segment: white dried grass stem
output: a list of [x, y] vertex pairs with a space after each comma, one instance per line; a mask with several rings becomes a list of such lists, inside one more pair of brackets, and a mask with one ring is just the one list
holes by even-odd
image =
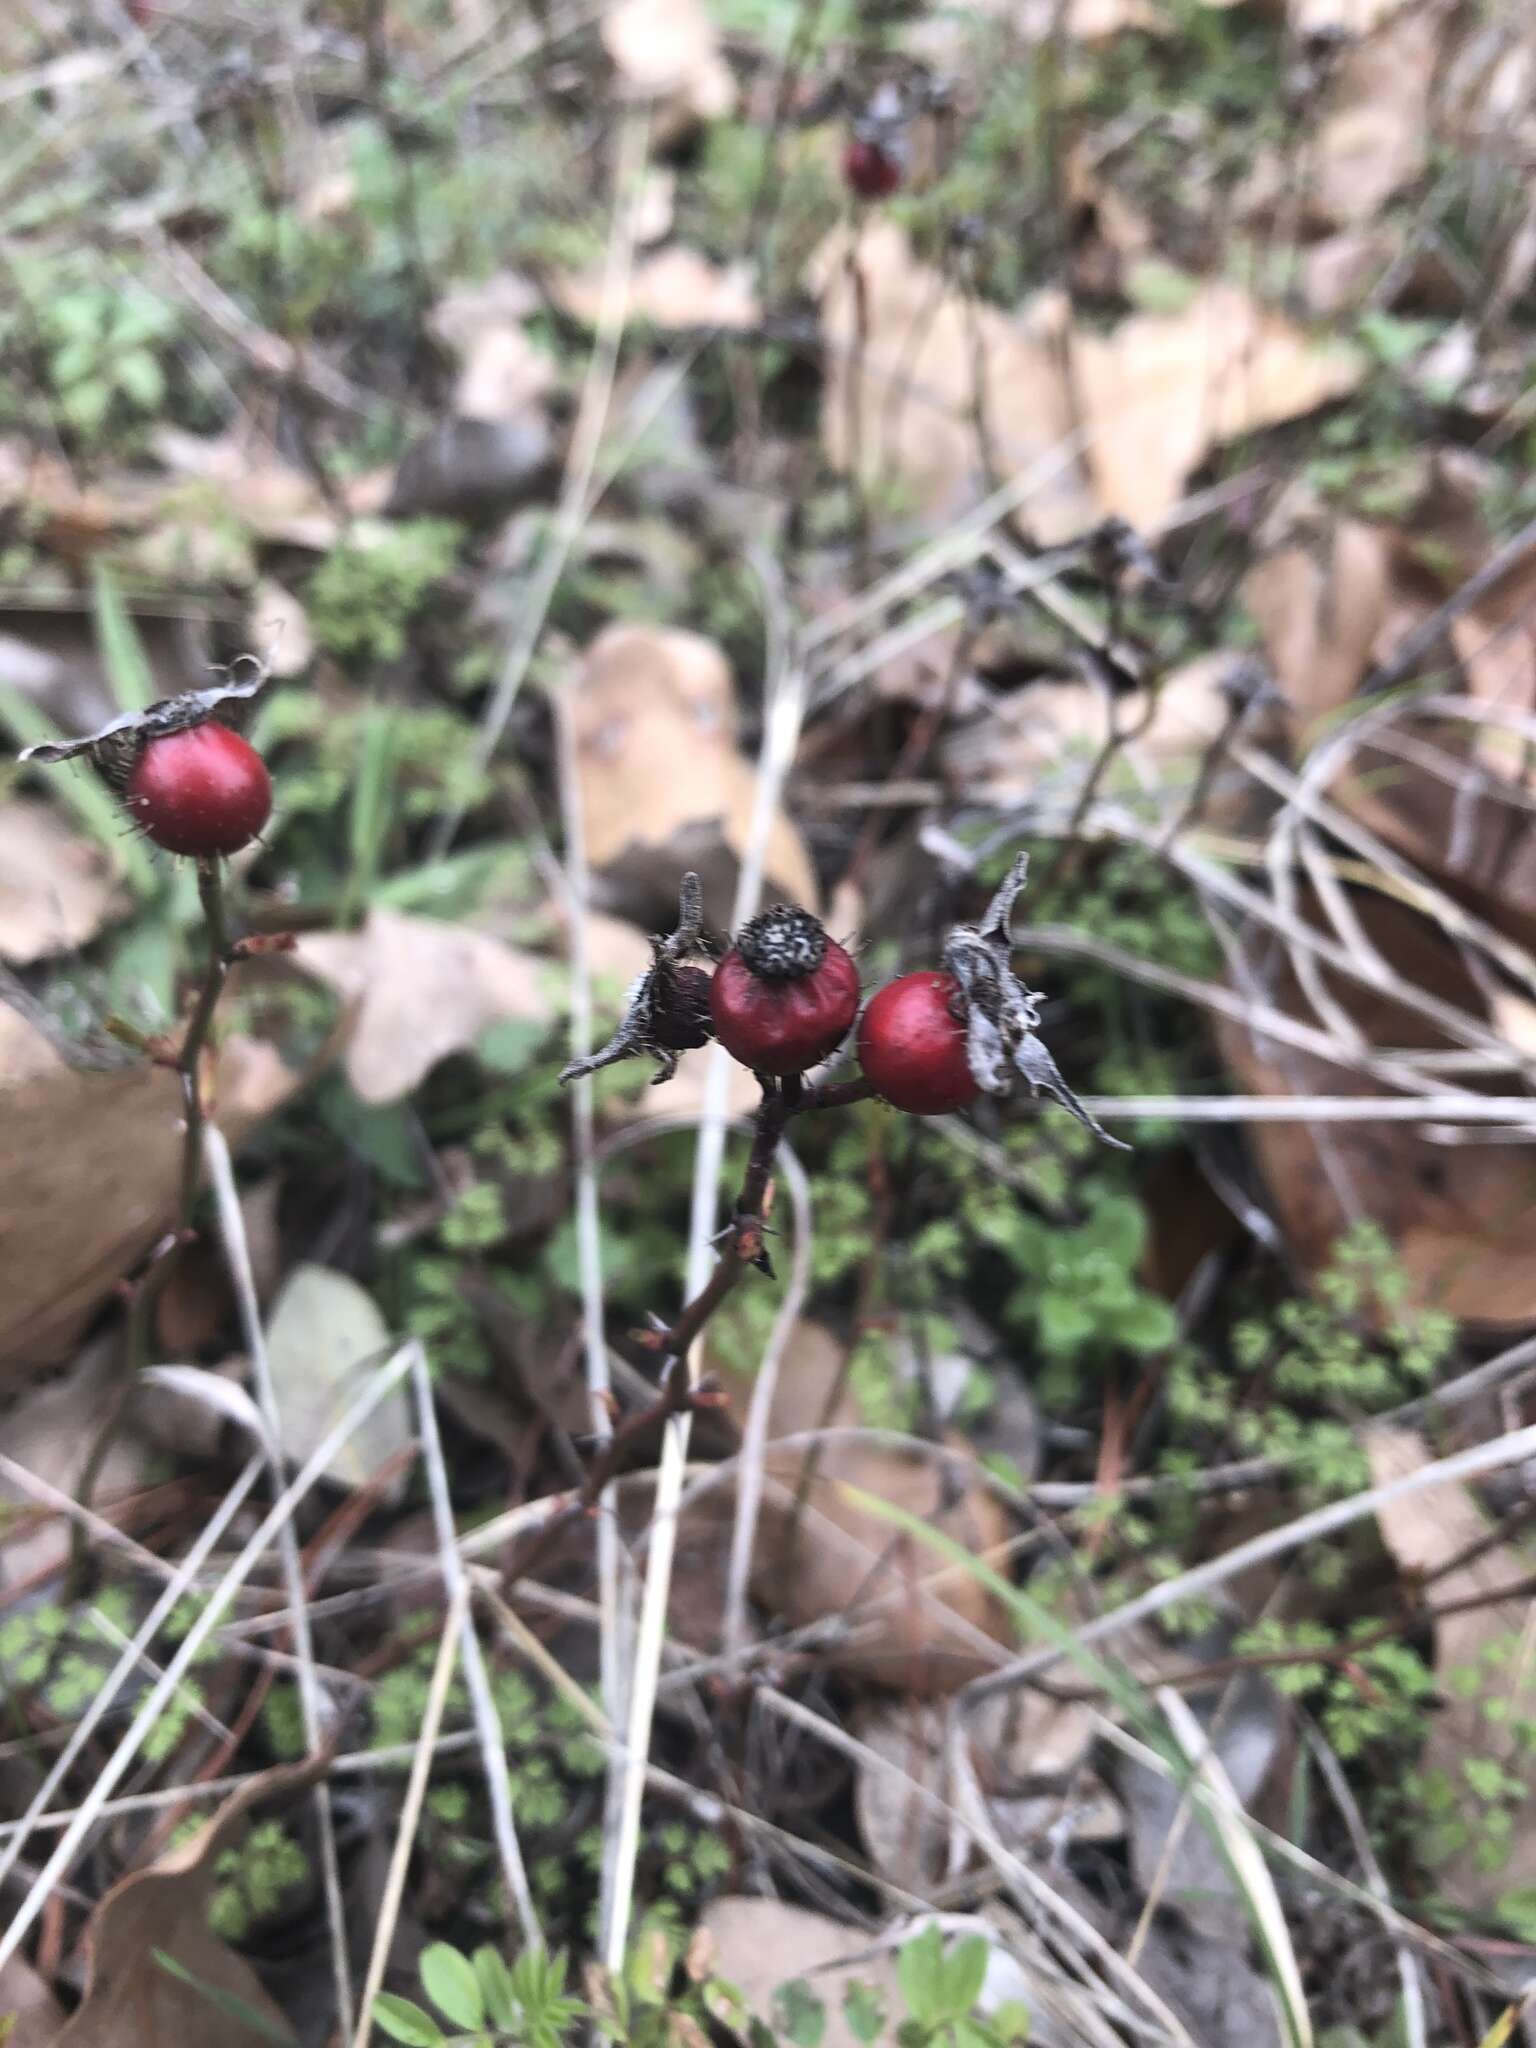
[[[1079, 1624], [1074, 1634], [1080, 1646], [1102, 1641], [1185, 1600], [1208, 1594], [1245, 1570], [1351, 1526], [1393, 1502], [1444, 1485], [1474, 1479], [1536, 1456], [1536, 1424], [1436, 1461], [1393, 1480], [1320, 1507], [1246, 1541], [1111, 1610]], [[1007, 1690], [1055, 1664], [1064, 1652], [1049, 1644], [1010, 1662], [1003, 1670], [971, 1681], [960, 1696], [974, 1702]]]
[[[470, 760], [477, 774], [486, 771], [501, 741], [545, 625], [550, 604], [589, 509], [590, 485], [608, 415], [625, 322], [641, 195], [640, 178], [648, 148], [649, 112], [642, 109], [628, 112], [621, 129], [617, 168], [614, 222], [608, 240], [597, 328], [573, 428], [554, 523], [519, 605], [517, 628], [483, 715]], [[446, 812], [432, 842], [439, 855], [450, 844], [463, 817], [462, 806]]]
[[447, 1473], [425, 1354], [419, 1346], [411, 1366], [419, 1422], [424, 1467], [426, 1472], [443, 1581], [456, 1611], [461, 1613], [462, 1658], [490, 1801], [494, 1830], [504, 1878], [526, 1942], [533, 1948], [543, 1944], [516, 1832], [510, 1784], [502, 1735], [469, 1599], [469, 1580], [458, 1546]]
[[[203, 1131], [203, 1157], [216, 1202], [224, 1256], [235, 1290], [260, 1413], [271, 1449], [274, 1493], [282, 1494], [282, 1418], [260, 1313], [243, 1214], [227, 1141], [217, 1124], [210, 1120]], [[298, 1666], [298, 1688], [306, 1756], [318, 1755], [324, 1743], [322, 1690], [316, 1665], [302, 1558], [297, 1533], [290, 1518], [278, 1526], [277, 1543]], [[323, 1781], [314, 1788], [318, 1845], [340, 2031], [349, 2032], [353, 2022], [352, 1990], [345, 1908], [342, 1896], [333, 1809], [328, 1786]]]
[[166, 1583], [111, 1670], [106, 1674], [24, 1812], [6, 1831], [6, 1846], [0, 1853], [0, 1887], [5, 1883], [34, 1827], [44, 1823], [48, 1805], [171, 1612], [192, 1585], [266, 1465], [259, 1456], [248, 1463]]
[[226, 1569], [159, 1680], [142, 1701], [132, 1723], [102, 1767], [89, 1800], [79, 1810], [11, 1922], [0, 1934], [0, 1967], [13, 1956], [56, 1885], [64, 1877], [78, 1847], [137, 1754], [170, 1697], [217, 1626], [222, 1607], [256, 1567], [275, 1536], [365, 1418], [403, 1377], [418, 1346], [408, 1344], [383, 1364], [308, 1459]]
[[382, 1897], [352, 2048], [366, 2048], [372, 2033], [372, 2008], [382, 1986], [403, 1897], [412, 1850], [431, 1771], [436, 1744], [449, 1693], [457, 1651], [466, 1640], [465, 1629], [470, 1617], [468, 1583], [462, 1580], [453, 1588], [430, 1682], [420, 1733], [412, 1757], [412, 1764]]
[[[676, 1541], [678, 1510], [691, 1433], [691, 1416], [686, 1412], [668, 1421], [663, 1440], [626, 1721], [626, 1753], [617, 1833], [605, 1845], [604, 1895], [610, 1910], [600, 1930], [600, 1952], [608, 1969], [622, 1970], [628, 1939], [642, 1805]], [[733, 929], [750, 919], [760, 901], [768, 840], [803, 723], [808, 678], [791, 647], [787, 610], [773, 565], [754, 556], [753, 564], [764, 584], [769, 686], [754, 802], [733, 905]], [[685, 1298], [692, 1299], [710, 1274], [726, 1122], [729, 1057], [718, 1044], [711, 1047], [693, 1181]], [[681, 1363], [692, 1383], [699, 1377], [696, 1345]]]

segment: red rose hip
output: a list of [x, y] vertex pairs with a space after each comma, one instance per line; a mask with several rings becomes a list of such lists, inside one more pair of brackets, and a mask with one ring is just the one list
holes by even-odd
[[755, 1072], [780, 1077], [798, 1074], [829, 1056], [847, 1035], [857, 1013], [861, 993], [857, 968], [847, 951], [830, 938], [811, 912], [778, 904], [747, 923], [715, 973], [709, 991], [716, 1036], [735, 1059]]
[[961, 990], [953, 975], [927, 971], [906, 975], [886, 985], [871, 999], [860, 1025], [857, 1047], [865, 1076], [885, 1102], [916, 1115], [932, 1115], [958, 1110], [973, 1101], [980, 1092], [967, 1060], [965, 1028], [957, 1013]]
[[847, 144], [843, 159], [843, 173], [846, 184], [861, 200], [872, 201], [891, 196], [903, 182], [903, 165], [895, 151], [878, 140], [856, 137]]
[[172, 853], [204, 858], [232, 854], [250, 843], [266, 824], [271, 808], [271, 781], [264, 762], [244, 738], [219, 723], [207, 722], [151, 739], [144, 745], [128, 777], [123, 799], [129, 814], [153, 843]]

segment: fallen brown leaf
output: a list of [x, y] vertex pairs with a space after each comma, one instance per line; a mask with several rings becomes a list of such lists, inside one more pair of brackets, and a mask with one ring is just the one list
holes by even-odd
[[[205, 1917], [220, 1855], [239, 1841], [249, 1815], [258, 1806], [289, 1798], [315, 1781], [323, 1762], [264, 1771], [248, 1781], [194, 1837], [118, 1883], [103, 1897], [90, 1922], [91, 1973], [84, 2002], [57, 2038], [54, 2048], [183, 2048], [197, 2042], [245, 2044], [293, 2037], [286, 2017], [266, 1991], [251, 1964], [210, 1931]], [[252, 2011], [262, 2024], [247, 2024], [229, 2007], [172, 1973], [156, 1960], [156, 1951], [168, 1956], [200, 1984]]]
[[[35, 1478], [73, 1497], [102, 1417], [109, 1412], [123, 1382], [121, 1347], [114, 1333], [92, 1340], [66, 1370], [27, 1390], [4, 1411], [5, 1453]], [[0, 1584], [19, 1588], [61, 1567], [70, 1552], [70, 1527], [62, 1517], [50, 1516], [0, 1539]], [[96, 1502], [109, 1502], [132, 1493], [143, 1481], [149, 1452], [140, 1430], [144, 1415], [136, 1407], [113, 1437], [97, 1482]], [[0, 1502], [23, 1513], [40, 1505], [36, 1495], [0, 1476]]]
[[858, 2048], [859, 2040], [841, 2010], [845, 1990], [857, 1980], [881, 1994], [886, 2010], [893, 2014], [903, 2010], [893, 1952], [870, 1954], [870, 1936], [820, 1913], [781, 1900], [728, 1896], [710, 1902], [700, 1924], [709, 1941], [712, 1966], [717, 1975], [740, 1992], [753, 2016], [777, 2035], [783, 2021], [775, 2000], [786, 1985], [800, 1980], [826, 2007], [826, 2027], [820, 2038], [821, 2048]]
[[1445, 35], [1446, 0], [1394, 5], [1392, 0], [1309, 0], [1319, 28], [1342, 27], [1365, 38], [1343, 56], [1332, 81], [1327, 110], [1309, 147], [1311, 178], [1308, 196], [1313, 215], [1329, 226], [1348, 227], [1374, 221], [1386, 201], [1418, 177], [1427, 164], [1432, 141], [1431, 94]]
[[[8, 1278], [0, 1305], [0, 1374], [11, 1378], [61, 1357], [117, 1281], [131, 1269], [174, 1216], [179, 1181], [182, 1129], [177, 1076], [147, 1062], [105, 1072], [79, 1072], [8, 1006], [0, 1005], [0, 1268]], [[286, 1098], [297, 1082], [273, 1047], [234, 1035], [220, 1049], [213, 1086], [216, 1119], [233, 1145]]]
[[[1504, 1895], [1536, 1885], [1536, 1787], [1531, 1780], [1521, 1731], [1536, 1714], [1536, 1665], [1532, 1659], [1536, 1602], [1522, 1598], [1491, 1603], [1446, 1616], [1434, 1624], [1434, 1667], [1444, 1701], [1428, 1718], [1421, 1770], [1448, 1776], [1458, 1812], [1468, 1817], [1470, 1840], [1434, 1869], [1436, 1887], [1464, 1912], [1486, 1914]], [[1384, 1543], [1412, 1584], [1436, 1573], [1432, 1596], [1438, 1606], [1482, 1597], [1530, 1577], [1530, 1557], [1511, 1544], [1498, 1544], [1463, 1562], [1452, 1562], [1489, 1536], [1489, 1523], [1468, 1488], [1449, 1483], [1377, 1509]], [[1470, 1761], [1497, 1763], [1525, 1788], [1513, 1812], [1507, 1856], [1487, 1857], [1477, 1822], [1478, 1805], [1469, 1801], [1463, 1767]], [[1424, 1468], [1433, 1458], [1423, 1440], [1409, 1430], [1373, 1423], [1363, 1437], [1374, 1483], [1381, 1485]]]
[[703, 0], [609, 0], [601, 25], [602, 39], [626, 97], [659, 102], [656, 118], [663, 147], [674, 142], [699, 123], [720, 119], [732, 111], [737, 97], [735, 79], [720, 50], [719, 31]]
[[[1116, 1839], [1124, 1830], [1117, 1802], [1084, 1763], [1094, 1738], [1094, 1715], [1086, 1705], [1024, 1692], [987, 1700], [966, 1717], [961, 1735], [995, 1835], [1007, 1848], [1023, 1855], [1037, 1852], [1041, 1839], [1070, 1813], [1070, 1838], [1074, 1844]], [[950, 1744], [957, 1739], [947, 1702], [877, 1701], [858, 1713], [853, 1732], [894, 1769], [861, 1766], [855, 1788], [855, 1811], [871, 1865], [886, 1881], [922, 1895], [955, 1873], [955, 1847], [945, 1810], [961, 1803], [951, 1780]]]
[[[818, 1653], [823, 1664], [920, 1696], [943, 1695], [991, 1665], [988, 1642], [1008, 1639], [1008, 1621], [991, 1593], [972, 1575], [908, 1535], [853, 1495], [869, 1494], [910, 1514], [978, 1557], [991, 1558], [1012, 1534], [1008, 1514], [963, 1464], [861, 1444], [826, 1444], [807, 1483], [807, 1451], [770, 1449], [764, 1462], [767, 1485], [753, 1570], [754, 1596], [786, 1626], [799, 1627], [834, 1616], [848, 1615], [851, 1633]], [[785, 1349], [769, 1419], [769, 1441], [817, 1428], [858, 1426], [859, 1413], [846, 1389], [833, 1401], [845, 1349], [823, 1326], [801, 1321]], [[732, 1410], [741, 1419], [751, 1388], [727, 1383]], [[804, 1509], [795, 1507], [803, 1485]]]
[[299, 964], [357, 1010], [345, 1045], [344, 1070], [362, 1101], [387, 1104], [409, 1093], [443, 1057], [470, 1048], [488, 1026], [508, 1018], [543, 1024], [553, 1015], [543, 962], [496, 939], [456, 925], [375, 908], [362, 931], [302, 936], [294, 954]]
[[45, 1983], [23, 1956], [13, 1956], [0, 1971], [0, 2032], [10, 2020], [9, 2031], [4, 2031], [5, 2048], [51, 2048], [65, 2017], [62, 2009]]
[[117, 906], [111, 862], [101, 848], [71, 832], [50, 804], [36, 799], [16, 799], [0, 805], [0, 959], [19, 965], [77, 948], [96, 935]]
[[[1061, 304], [1045, 295], [1016, 320], [987, 305], [971, 314], [943, 276], [915, 258], [900, 227], [879, 221], [856, 234], [839, 228], [813, 254], [805, 282], [818, 295], [828, 368], [822, 408], [822, 439], [830, 462], [841, 471], [853, 466], [850, 413], [856, 418], [860, 467], [868, 484], [894, 475], [934, 517], [955, 512], [979, 493], [983, 466], [974, 422], [976, 356], [983, 360], [988, 420], [998, 465], [1010, 477], [1062, 449], [1075, 424], [1052, 338], [1060, 329]], [[1042, 541], [1062, 540], [1092, 523], [1095, 509], [1068, 457], [1029, 500], [1025, 516]], [[859, 347], [858, 304], [865, 308], [866, 339]]]
[[1189, 474], [1220, 444], [1307, 413], [1354, 388], [1363, 374], [1363, 361], [1354, 349], [1314, 340], [1291, 320], [1269, 310], [1239, 284], [1201, 282], [1180, 312], [1133, 314], [1107, 336], [1079, 328], [1072, 336], [1073, 369], [1089, 435], [1087, 458], [1101, 512], [1121, 516], [1142, 531], [1154, 530], [1177, 503]]
[[[1314, 1276], [1326, 1265], [1337, 1237], [1362, 1217], [1377, 1221], [1393, 1244], [1415, 1302], [1491, 1328], [1527, 1325], [1536, 1317], [1536, 1167], [1525, 1147], [1471, 1142], [1448, 1147], [1433, 1144], [1410, 1125], [1364, 1121], [1311, 1127], [1303, 1122], [1254, 1124], [1249, 1138], [1292, 1255], [1304, 1273]], [[1406, 980], [1477, 1019], [1483, 1015], [1482, 997], [1455, 946], [1427, 920], [1390, 897], [1354, 890], [1350, 904], [1376, 952]], [[1218, 1042], [1240, 1090], [1272, 1096], [1397, 1093], [1362, 1073], [1274, 1042], [1256, 1043], [1245, 1027], [1225, 1020], [1217, 1025]], [[1390, 998], [1323, 969], [1322, 982], [1371, 1047], [1442, 1049], [1449, 1042], [1437, 1027]], [[1288, 964], [1272, 953], [1255, 959], [1270, 1004], [1316, 1028], [1322, 1022], [1299, 990]]]
[[461, 369], [452, 411], [460, 418], [494, 421], [516, 420], [541, 403], [555, 383], [555, 361], [531, 341], [524, 322], [542, 303], [531, 285], [515, 273], [502, 273], [482, 284], [458, 289], [439, 302], [428, 322], [436, 338], [458, 358]]
[[1259, 627], [1276, 677], [1303, 730], [1338, 711], [1356, 691], [1392, 613], [1390, 550], [1385, 534], [1358, 521], [1328, 516], [1319, 506], [1292, 504], [1278, 530], [1277, 539], [1244, 578], [1243, 598]]
[[[589, 860], [602, 877], [608, 902], [646, 931], [671, 929], [681, 873], [694, 868], [703, 880], [706, 914], [722, 927], [728, 922], [737, 873], [749, 841], [758, 788], [757, 773], [737, 748], [731, 672], [717, 646], [693, 633], [647, 626], [610, 626], [590, 645], [572, 685], [557, 699], [561, 715], [570, 717], [578, 760], [579, 794]], [[765, 867], [766, 892], [815, 907], [817, 881], [799, 832], [782, 810], [770, 826]]]

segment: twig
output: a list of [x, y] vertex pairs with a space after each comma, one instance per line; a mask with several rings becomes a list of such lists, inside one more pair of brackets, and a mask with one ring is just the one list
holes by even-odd
[[[75, 1488], [81, 1504], [88, 1508], [121, 1423], [140, 1369], [147, 1364], [153, 1312], [175, 1263], [173, 1255], [190, 1234], [202, 1170], [206, 1111], [202, 1088], [202, 1056], [209, 1041], [214, 1016], [233, 957], [228, 941], [221, 861], [215, 857], [197, 861], [197, 885], [207, 930], [207, 953], [201, 985], [172, 1064], [177, 1075], [183, 1107], [183, 1133], [176, 1228], [157, 1244], [133, 1288], [129, 1303], [123, 1379], [91, 1445]], [[77, 1598], [84, 1584], [86, 1561], [83, 1524], [74, 1528], [66, 1584], [66, 1597]]]

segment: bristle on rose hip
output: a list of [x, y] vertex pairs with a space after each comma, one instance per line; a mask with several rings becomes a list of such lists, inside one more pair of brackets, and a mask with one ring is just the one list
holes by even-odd
[[845, 1038], [857, 1014], [860, 992], [857, 966], [845, 949], [832, 940], [814, 914], [791, 905], [776, 905], [745, 924], [712, 979], [711, 1006], [716, 1036], [734, 1058], [757, 1073], [780, 1077], [798, 1074], [828, 1057]]
[[171, 853], [208, 860], [240, 851], [258, 836], [271, 814], [271, 780], [263, 760], [242, 736], [211, 720], [146, 741], [125, 780], [122, 801], [130, 817], [152, 843]]

